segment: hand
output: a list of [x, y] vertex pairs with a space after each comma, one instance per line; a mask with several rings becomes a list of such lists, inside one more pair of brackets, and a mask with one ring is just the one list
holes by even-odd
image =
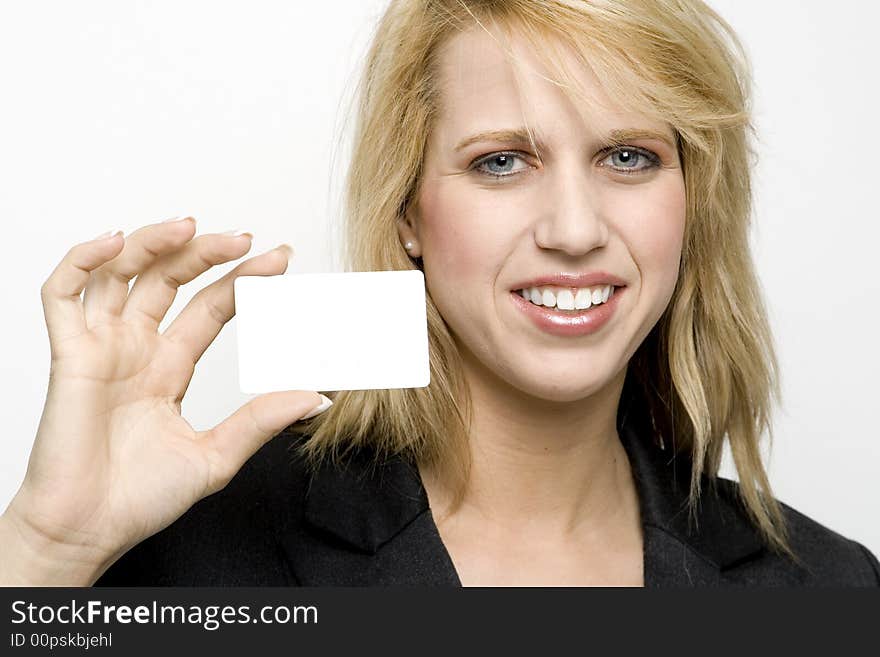
[[196, 432], [181, 415], [181, 403], [199, 359], [235, 312], [233, 282], [238, 275], [270, 276], [285, 272], [291, 250], [285, 245], [243, 262], [215, 282], [200, 290], [162, 334], [157, 331], [179, 288], [213, 266], [242, 257], [251, 247], [251, 235], [204, 234], [194, 239], [195, 220], [188, 218], [142, 227], [126, 238], [119, 234], [73, 246], [43, 285], [41, 293], [51, 349], [51, 366], [46, 400], [24, 481], [4, 515], [3, 551], [18, 549], [18, 564], [26, 553], [47, 562], [55, 554], [67, 564], [44, 564], [43, 573], [69, 573], [68, 581], [94, 580], [129, 548], [172, 523], [200, 499], [223, 488], [253, 453], [272, 437], [319, 405], [321, 397], [314, 391], [275, 392], [256, 397], [212, 429]]

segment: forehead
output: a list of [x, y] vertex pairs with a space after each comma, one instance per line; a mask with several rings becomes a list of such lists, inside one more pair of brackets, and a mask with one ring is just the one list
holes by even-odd
[[[503, 127], [521, 125], [524, 120], [538, 132], [559, 135], [575, 127], [596, 134], [606, 134], [617, 128], [648, 128], [672, 136], [669, 126], [627, 109], [625, 101], [616, 103], [604, 91], [595, 73], [576, 59], [575, 55], [561, 42], [554, 42], [554, 49], [582, 96], [568, 95], [551, 81], [555, 76], [532, 51], [527, 41], [513, 33], [508, 42], [500, 32], [492, 32], [501, 43], [477, 26], [452, 36], [439, 52], [438, 67], [440, 90], [440, 116], [436, 127], [441, 138], [452, 139], [464, 134]], [[506, 55], [501, 44], [508, 43], [513, 57]]]

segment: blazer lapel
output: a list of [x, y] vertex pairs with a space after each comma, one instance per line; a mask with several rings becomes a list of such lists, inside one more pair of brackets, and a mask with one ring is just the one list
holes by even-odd
[[402, 458], [395, 458], [373, 469], [366, 453], [360, 452], [342, 469], [325, 466], [314, 476], [305, 497], [302, 524], [287, 533], [283, 546], [297, 580], [303, 586], [378, 586], [401, 585], [462, 586], [450, 557], [443, 544], [429, 509], [427, 496], [416, 468]]
[[[324, 466], [313, 478], [304, 498], [302, 522], [295, 523], [282, 540], [283, 549], [299, 584], [309, 586], [377, 586], [400, 585], [462, 586], [457, 572], [436, 528], [417, 468], [399, 456], [373, 468], [367, 452], [359, 452], [342, 468]], [[762, 539], [735, 502], [732, 482], [718, 479], [718, 495], [713, 492], [705, 476], [695, 526], [688, 525], [687, 498], [691, 465], [687, 455], [674, 456], [671, 448], [655, 445], [654, 435], [642, 418], [625, 410], [631, 405], [622, 404], [618, 417], [618, 432], [629, 457], [640, 501], [643, 532], [645, 586], [717, 586], [729, 583], [724, 572], [764, 553]]]
[[624, 408], [618, 418], [618, 433], [629, 458], [640, 501], [643, 531], [645, 587], [694, 586], [720, 586], [729, 583], [724, 572], [762, 555], [765, 550], [762, 539], [736, 501], [734, 484], [726, 479], [717, 478], [717, 491], [712, 488], [709, 477], [702, 476], [700, 500], [694, 524], [689, 524], [687, 503], [692, 465], [689, 454], [675, 455], [672, 448], [655, 440], [649, 423], [635, 413], [631, 414]]

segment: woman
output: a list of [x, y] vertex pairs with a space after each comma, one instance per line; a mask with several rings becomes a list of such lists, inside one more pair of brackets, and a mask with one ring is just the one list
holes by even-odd
[[[869, 551], [773, 499], [758, 442], [769, 423], [771, 395], [779, 395], [774, 351], [748, 246], [750, 209], [749, 76], [743, 51], [729, 26], [700, 0], [576, 2], [404, 0], [390, 3], [368, 55], [348, 191], [347, 265], [352, 271], [422, 268], [427, 288], [432, 382], [427, 388], [338, 392], [329, 406], [308, 390], [258, 396], [213, 430], [196, 433], [180, 415], [180, 403], [199, 358], [234, 312], [232, 281], [237, 275], [275, 275], [287, 268], [281, 249], [246, 261], [198, 294], [162, 335], [156, 332], [180, 284], [249, 250], [247, 235], [195, 235], [191, 218], [144, 227], [125, 238], [117, 234], [73, 247], [42, 288], [53, 361], [46, 405], [24, 482], [0, 522], [6, 583], [239, 585], [286, 584], [862, 585], [880, 585], [880, 565]], [[716, 477], [725, 438], [729, 442], [740, 484]]]

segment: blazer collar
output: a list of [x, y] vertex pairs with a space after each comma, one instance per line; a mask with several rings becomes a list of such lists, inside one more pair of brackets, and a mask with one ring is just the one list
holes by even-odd
[[722, 582], [725, 571], [759, 556], [765, 551], [764, 541], [736, 497], [736, 484], [726, 478], [701, 476], [701, 492], [693, 523], [689, 520], [688, 499], [692, 462], [689, 454], [662, 443], [643, 414], [623, 406], [618, 414], [618, 433], [629, 458], [639, 497], [644, 539], [646, 585], [714, 585]]
[[392, 458], [377, 466], [372, 465], [372, 455], [365, 450], [357, 451], [341, 468], [326, 464], [313, 476], [305, 494], [301, 523], [295, 523], [282, 539], [282, 546], [297, 584], [308, 586], [378, 586], [401, 585], [460, 586], [461, 582], [431, 516], [427, 495], [416, 467], [401, 457]]
[[[298, 582], [304, 585], [380, 585], [399, 584], [462, 585], [430, 513], [427, 496], [416, 467], [399, 456], [372, 468], [370, 454], [361, 450], [342, 468], [324, 466], [312, 479], [305, 496], [302, 523], [287, 533], [282, 544]], [[719, 478], [717, 495], [704, 475], [696, 525], [688, 525], [687, 498], [691, 465], [689, 457], [682, 453], [675, 456], [669, 445], [663, 448], [656, 444], [645, 420], [622, 406], [618, 415], [618, 433], [629, 457], [640, 501], [644, 542], [644, 574], [646, 586], [709, 585], [720, 583], [722, 571], [762, 553], [762, 540], [734, 499], [732, 482]]]

